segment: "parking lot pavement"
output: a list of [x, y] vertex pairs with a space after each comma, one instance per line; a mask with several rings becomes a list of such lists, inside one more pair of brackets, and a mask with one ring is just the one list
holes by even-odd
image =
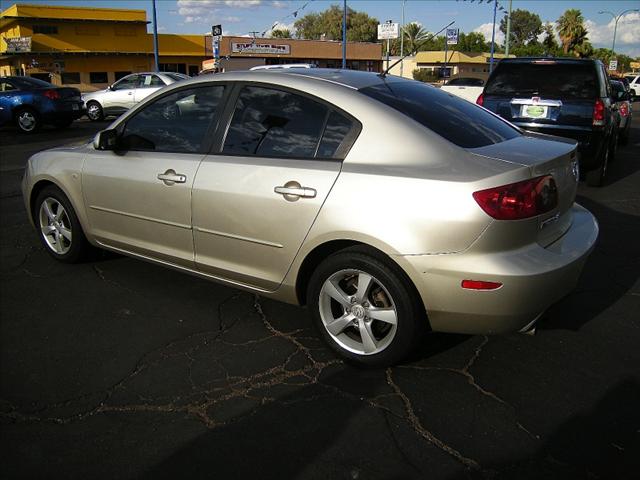
[[547, 478], [635, 478], [640, 468], [640, 248], [640, 119], [637, 115], [629, 146], [619, 149], [607, 186], [597, 189], [580, 186], [578, 200], [596, 214], [602, 233], [576, 291], [548, 311], [534, 336], [517, 334], [494, 337], [433, 335], [411, 361], [387, 370], [356, 370], [335, 359], [315, 337], [306, 310], [271, 301], [128, 258], [107, 254], [94, 262], [69, 266], [54, 262], [41, 247], [26, 218], [18, 183], [29, 154], [68, 141], [81, 141], [109, 123], [77, 122], [67, 131], [46, 130], [31, 137], [19, 136], [7, 128], [0, 130], [1, 214], [0, 424], [1, 478], [221, 478], [382, 479]]

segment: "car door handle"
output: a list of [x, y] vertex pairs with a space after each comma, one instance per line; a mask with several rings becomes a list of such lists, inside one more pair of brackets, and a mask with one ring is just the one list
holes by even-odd
[[286, 200], [290, 201], [294, 201], [301, 197], [308, 198], [314, 198], [317, 193], [315, 189], [307, 187], [302, 187], [299, 183], [294, 181], [290, 181], [283, 186], [278, 186], [274, 188], [274, 193], [280, 194], [284, 196]]
[[176, 173], [174, 170], [170, 169], [165, 172], [157, 175], [157, 178], [162, 181], [167, 185], [172, 185], [176, 183], [185, 183], [187, 178], [186, 179], [186, 175]]

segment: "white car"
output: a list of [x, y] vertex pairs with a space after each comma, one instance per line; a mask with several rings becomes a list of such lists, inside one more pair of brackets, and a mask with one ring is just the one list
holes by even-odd
[[484, 87], [484, 82], [482, 79], [465, 77], [460, 77], [449, 80], [446, 84], [441, 87], [442, 90], [474, 103], [482, 92]]
[[125, 112], [152, 93], [167, 85], [190, 78], [187, 74], [168, 72], [142, 72], [128, 75], [111, 85], [106, 89], [94, 92], [86, 93], [82, 95], [88, 118], [92, 121], [99, 121], [110, 115], [118, 116]]
[[630, 91], [632, 95], [634, 100], [639, 96], [640, 96], [640, 75], [636, 75], [630, 74], [632, 75], [625, 75], [625, 80], [626, 78], [629, 82]]

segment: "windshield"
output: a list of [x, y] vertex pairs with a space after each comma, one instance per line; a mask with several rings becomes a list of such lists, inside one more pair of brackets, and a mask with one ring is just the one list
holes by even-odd
[[593, 99], [597, 97], [597, 79], [596, 70], [592, 64], [579, 64], [575, 63], [567, 64], [550, 62], [541, 64], [525, 63], [500, 63], [493, 75], [488, 81], [485, 91], [485, 97], [490, 95], [530, 98], [534, 96], [545, 98], [572, 99]]
[[520, 135], [517, 129], [495, 115], [472, 103], [447, 93], [418, 81], [404, 81], [400, 82], [387, 82], [361, 89], [360, 92], [389, 106], [409, 117], [453, 143], [464, 148], [475, 148], [502, 142]]
[[56, 88], [56, 86], [52, 84], [35, 78], [29, 77], [12, 77], [11, 80], [18, 88], [22, 89], [45, 88]]

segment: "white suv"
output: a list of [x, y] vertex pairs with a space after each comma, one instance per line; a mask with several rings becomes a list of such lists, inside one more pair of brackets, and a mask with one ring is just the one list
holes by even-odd
[[625, 75], [625, 78], [629, 81], [629, 85], [630, 89], [634, 101], [639, 95], [640, 97], [640, 75], [636, 75], [630, 74], [632, 75]]
[[104, 90], [82, 94], [88, 118], [92, 121], [99, 121], [110, 115], [119, 116], [152, 93], [167, 85], [190, 78], [189, 76], [180, 73], [166, 72], [143, 72], [125, 76]]

